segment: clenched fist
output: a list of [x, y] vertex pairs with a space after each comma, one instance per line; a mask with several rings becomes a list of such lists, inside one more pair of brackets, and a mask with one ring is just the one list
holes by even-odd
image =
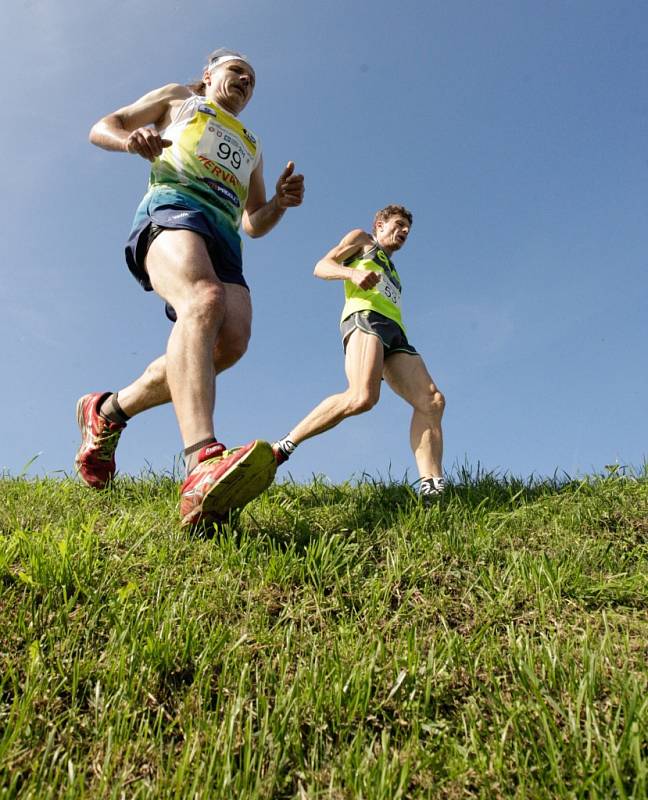
[[125, 143], [125, 148], [127, 152], [139, 155], [147, 160], [152, 161], [162, 153], [163, 149], [171, 145], [171, 141], [167, 139], [162, 139], [157, 131], [151, 128], [145, 127], [141, 127], [130, 133]]

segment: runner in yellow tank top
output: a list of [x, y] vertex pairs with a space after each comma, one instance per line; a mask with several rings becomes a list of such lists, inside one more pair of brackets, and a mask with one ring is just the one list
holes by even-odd
[[90, 141], [104, 149], [135, 154], [151, 162], [150, 186], [137, 210], [126, 252], [128, 266], [144, 288], [155, 291], [167, 304], [167, 314], [176, 321], [168, 341], [166, 355], [155, 360], [136, 381], [118, 392], [91, 392], [77, 402], [77, 418], [83, 440], [75, 458], [76, 471], [88, 486], [102, 490], [115, 476], [115, 448], [128, 419], [155, 406], [172, 401], [183, 440], [187, 477], [182, 486], [180, 507], [183, 526], [218, 521], [230, 508], [242, 506], [271, 482], [277, 465], [269, 443], [257, 440], [229, 452], [216, 440], [214, 431], [215, 375], [233, 365], [245, 352], [250, 333], [251, 311], [250, 294], [242, 272], [239, 225], [252, 237], [264, 236], [281, 220], [287, 208], [301, 205], [304, 189], [303, 176], [296, 173], [290, 161], [276, 183], [275, 194], [267, 200], [259, 139], [237, 119], [253, 96], [256, 75], [246, 56], [221, 48], [211, 54], [200, 81], [192, 85], [168, 84], [101, 118], [92, 128]]
[[352, 256], [343, 262], [343, 266], [355, 269], [376, 272], [379, 277], [377, 284], [368, 289], [363, 289], [351, 280], [344, 280], [345, 302], [341, 317], [341, 323], [355, 313], [361, 311], [370, 311], [378, 313], [396, 323], [405, 334], [401, 311], [401, 281], [387, 249], [382, 248], [374, 236], [371, 243], [364, 246], [360, 254]]
[[375, 213], [373, 236], [360, 229], [351, 231], [317, 263], [314, 274], [324, 280], [344, 280], [345, 302], [340, 325], [345, 352], [345, 368], [348, 380], [348, 389], [325, 399], [282, 439], [273, 444], [278, 464], [285, 462], [298, 444], [335, 426], [347, 417], [368, 411], [378, 402], [382, 379], [413, 408], [410, 432], [410, 442], [420, 476], [419, 493], [426, 504], [444, 491], [442, 464], [443, 444], [441, 422], [445, 404], [444, 398], [432, 379], [421, 357], [407, 339], [401, 316], [401, 280], [391, 258], [405, 244], [411, 228], [412, 214], [402, 206], [390, 205]]

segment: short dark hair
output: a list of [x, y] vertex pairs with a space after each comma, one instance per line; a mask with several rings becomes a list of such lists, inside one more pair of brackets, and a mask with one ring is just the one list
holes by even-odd
[[413, 217], [411, 212], [408, 209], [401, 205], [390, 204], [376, 212], [373, 223], [373, 232], [375, 233], [379, 222], [384, 222], [392, 216], [402, 216], [408, 220], [411, 226], [413, 221]]

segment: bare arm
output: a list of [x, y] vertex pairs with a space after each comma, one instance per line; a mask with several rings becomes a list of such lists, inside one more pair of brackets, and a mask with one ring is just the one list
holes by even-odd
[[160, 137], [159, 130], [164, 128], [170, 120], [172, 108], [191, 94], [188, 88], [179, 84], [170, 84], [148, 93], [133, 103], [117, 110], [100, 119], [91, 129], [89, 138], [90, 142], [104, 149], [114, 151], [134, 153], [152, 162], [171, 142]]
[[304, 190], [304, 179], [302, 174], [294, 174], [294, 162], [289, 162], [276, 183], [276, 193], [269, 201], [267, 200], [263, 175], [263, 163], [262, 158], [251, 175], [247, 202], [242, 219], [242, 226], [246, 233], [253, 238], [258, 238], [268, 233], [281, 219], [287, 208], [299, 206], [303, 200]]
[[376, 285], [380, 280], [379, 272], [348, 267], [344, 266], [343, 262], [355, 254], [359, 254], [368, 246], [372, 245], [373, 241], [367, 233], [360, 229], [354, 229], [349, 233], [316, 264], [314, 271], [314, 276], [327, 280], [350, 280], [360, 288], [366, 290]]

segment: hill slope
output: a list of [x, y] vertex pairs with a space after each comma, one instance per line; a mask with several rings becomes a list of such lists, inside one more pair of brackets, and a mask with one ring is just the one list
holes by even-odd
[[185, 535], [176, 523], [176, 487], [168, 478], [120, 479], [109, 493], [93, 493], [71, 480], [0, 480], [0, 779], [3, 797], [64, 798], [273, 798], [646, 797], [648, 782], [648, 481], [607, 477], [581, 481], [522, 481], [464, 473], [434, 508], [422, 510], [407, 487], [370, 482], [357, 486], [278, 484], [211, 540]]

